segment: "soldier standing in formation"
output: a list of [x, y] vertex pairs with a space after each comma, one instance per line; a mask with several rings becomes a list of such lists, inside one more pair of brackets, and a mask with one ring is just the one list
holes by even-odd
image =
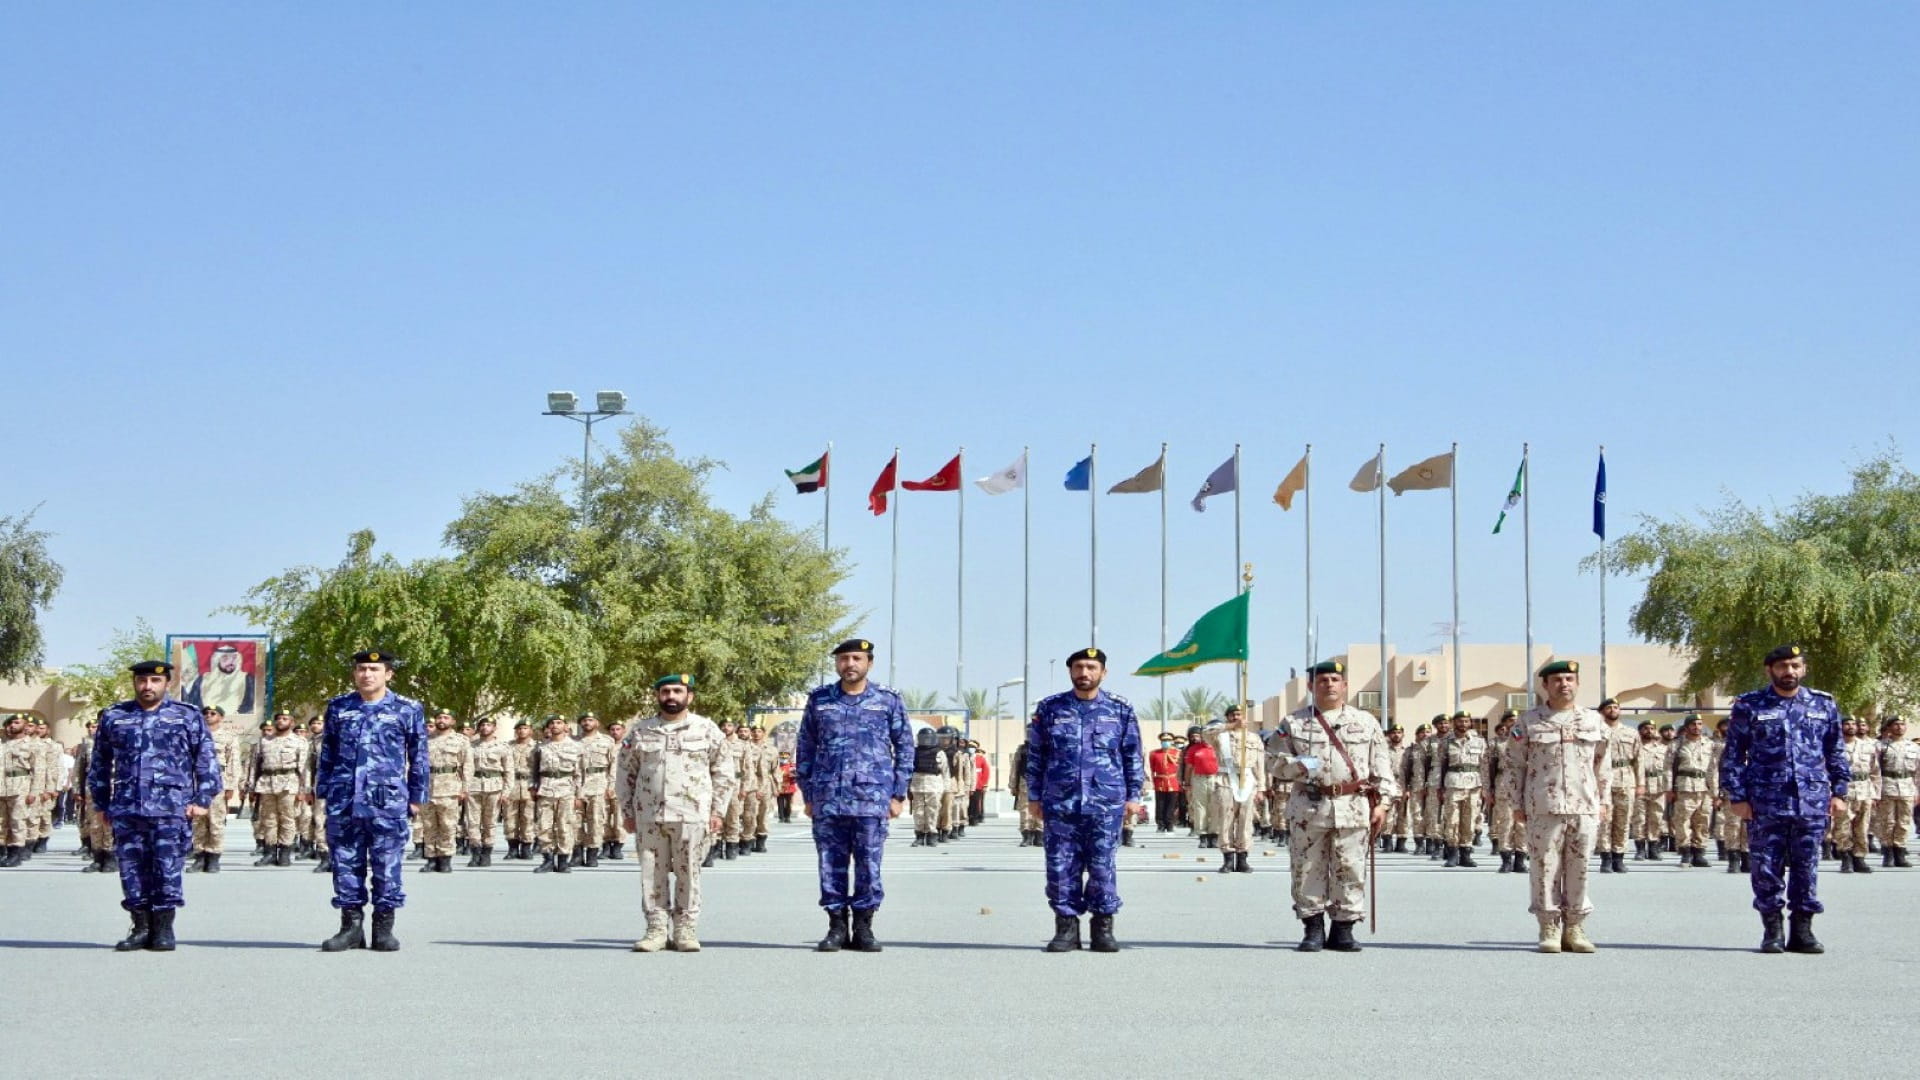
[[273, 734], [261, 742], [256, 753], [257, 766], [255, 783], [256, 809], [262, 843], [266, 850], [255, 866], [290, 866], [292, 848], [298, 837], [296, 808], [309, 783], [308, 743], [304, 733], [293, 732], [291, 714], [283, 710], [273, 717]]
[[1485, 739], [1472, 729], [1472, 718], [1465, 712], [1457, 712], [1452, 719], [1452, 734], [1442, 749], [1443, 774], [1440, 780], [1442, 795], [1442, 841], [1446, 867], [1472, 868], [1477, 866], [1472, 857], [1481, 806], [1487, 745]]
[[1526, 850], [1525, 827], [1517, 821], [1516, 791], [1507, 781], [1507, 775], [1513, 768], [1519, 749], [1513, 736], [1516, 719], [1512, 711], [1504, 713], [1496, 729], [1496, 737], [1487, 754], [1489, 770], [1485, 789], [1491, 800], [1490, 831], [1492, 845], [1501, 855], [1500, 873], [1523, 873], [1528, 871]]
[[[740, 833], [744, 801], [736, 790], [736, 796], [726, 804], [722, 814], [722, 830], [713, 837], [715, 851], [720, 859], [729, 860], [737, 858], [740, 853]], [[744, 741], [739, 737], [736, 725], [730, 720], [722, 720], [719, 725], [724, 737], [724, 750], [729, 759], [729, 765], [737, 778], [744, 769]]]
[[547, 715], [544, 725], [547, 741], [536, 747], [532, 754], [531, 785], [537, 808], [537, 825], [542, 861], [535, 873], [568, 873], [572, 851], [577, 841], [581, 803], [580, 793], [584, 779], [584, 757], [580, 744], [574, 740], [563, 717], [558, 713]]
[[1244, 710], [1235, 703], [1226, 709], [1224, 729], [1216, 736], [1215, 749], [1221, 768], [1215, 784], [1212, 817], [1216, 825], [1223, 862], [1217, 873], [1250, 873], [1249, 850], [1253, 838], [1255, 817], [1266, 795], [1267, 777], [1267, 749], [1258, 737], [1246, 729]]
[[1190, 831], [1198, 836], [1198, 846], [1203, 849], [1215, 847], [1217, 827], [1212, 819], [1212, 798], [1219, 771], [1218, 755], [1204, 736], [1204, 729], [1198, 725], [1189, 727], [1187, 734], [1188, 743], [1182, 761], [1186, 808]]
[[1720, 787], [1721, 764], [1726, 746], [1728, 720], [1723, 720], [1716, 724], [1713, 756], [1710, 771], [1717, 817], [1716, 838], [1727, 866], [1727, 873], [1750, 872], [1750, 865], [1747, 822], [1727, 811], [1727, 801]]
[[872, 931], [872, 919], [884, 900], [881, 863], [889, 822], [904, 810], [913, 759], [913, 733], [899, 694], [867, 679], [873, 660], [873, 643], [862, 638], [842, 642], [832, 651], [838, 682], [816, 688], [810, 694], [798, 729], [794, 774], [810, 818], [818, 856], [821, 907], [827, 912], [829, 928], [816, 951], [835, 952], [850, 944], [855, 951], [880, 952]]
[[1896, 717], [1889, 720], [1885, 727], [1886, 741], [1879, 747], [1878, 760], [1881, 782], [1876, 808], [1884, 866], [1904, 868], [1910, 867], [1907, 846], [1913, 827], [1913, 812], [1916, 796], [1915, 771], [1920, 768], [1920, 745], [1907, 739], [1904, 721]]
[[204, 717], [214, 749], [215, 760], [223, 782], [223, 790], [216, 794], [205, 815], [194, 818], [192, 822], [192, 854], [185, 869], [187, 873], [220, 873], [229, 804], [237, 794], [227, 786], [236, 782], [240, 772], [240, 750], [237, 736], [223, 728], [224, 711], [218, 704], [204, 709]]
[[316, 715], [308, 721], [307, 732], [310, 760], [315, 766], [309, 770], [308, 785], [302, 801], [310, 811], [308, 818], [308, 841], [316, 862], [312, 873], [330, 873], [332, 869], [331, 852], [326, 840], [327, 807], [324, 799], [318, 795], [318, 762], [324, 734], [324, 719]]
[[1866, 735], [1863, 723], [1849, 720], [1842, 725], [1850, 777], [1846, 795], [1835, 815], [1831, 834], [1841, 873], [1873, 873], [1865, 860], [1875, 804], [1880, 794], [1881, 781], [1878, 743]]
[[1007, 774], [1008, 791], [1018, 810], [1021, 847], [1042, 847], [1042, 823], [1039, 817], [1032, 812], [1030, 796], [1025, 783], [1026, 764], [1029, 754], [1027, 743], [1023, 741], [1014, 751]]
[[1632, 829], [1636, 844], [1636, 859], [1662, 862], [1667, 830], [1667, 795], [1670, 790], [1670, 776], [1667, 766], [1667, 750], [1650, 723], [1642, 723], [1638, 729], [1640, 744], [1637, 750], [1641, 784], [1634, 803]]
[[460, 809], [467, 799], [467, 790], [472, 778], [472, 759], [467, 739], [454, 731], [454, 719], [450, 712], [442, 710], [435, 714], [432, 733], [428, 740], [429, 800], [420, 813], [420, 829], [426, 861], [425, 872], [450, 873], [452, 857], [455, 853]]
[[[1820, 850], [1831, 816], [1842, 811], [1850, 777], [1846, 752], [1841, 741], [1839, 708], [1830, 694], [1802, 685], [1807, 661], [1799, 645], [1785, 645], [1770, 651], [1764, 659], [1770, 686], [1738, 697], [1731, 708], [1727, 741], [1718, 777], [1730, 814], [1749, 823], [1754, 858], [1750, 875], [1754, 908], [1761, 914], [1763, 929], [1762, 953], [1822, 953], [1824, 949], [1811, 930], [1814, 916], [1824, 911], [1816, 890]], [[1782, 941], [1781, 909], [1790, 909], [1791, 929]]]
[[626, 826], [634, 834], [642, 886], [646, 933], [631, 946], [636, 952], [655, 952], [665, 947], [684, 952], [698, 952], [697, 925], [701, 904], [700, 870], [709, 835], [720, 830], [722, 810], [734, 794], [736, 780], [721, 731], [709, 720], [691, 711], [694, 681], [690, 675], [678, 674], [660, 678], [653, 684], [658, 714], [637, 723], [621, 742], [616, 799]]
[[[936, 839], [939, 794], [946, 773], [945, 752], [938, 746], [938, 737], [932, 727], [922, 727], [915, 732], [914, 758], [908, 791], [915, 828], [914, 847], [935, 847], [943, 838]], [[1022, 846], [1026, 846], [1024, 835]]]
[[578, 742], [582, 759], [582, 782], [580, 790], [583, 819], [574, 853], [576, 862], [589, 867], [597, 867], [608, 828], [611, 805], [608, 799], [614, 790], [614, 772], [617, 766], [618, 743], [600, 729], [600, 720], [593, 712], [585, 712], [578, 718], [582, 733]]
[[749, 727], [750, 739], [746, 760], [749, 766], [747, 775], [740, 780], [743, 787], [750, 786], [747, 805], [743, 814], [742, 832], [743, 844], [751, 837], [749, 850], [754, 853], [766, 852], [767, 828], [767, 808], [771, 800], [770, 747], [765, 738], [765, 729], [755, 725]]
[[[607, 803], [606, 826], [602, 841], [602, 857], [617, 861], [624, 858], [623, 849], [625, 841], [625, 835], [616, 784], [610, 784], [605, 798]], [[616, 720], [608, 724], [607, 733], [617, 747], [623, 744], [628, 729], [624, 722]]]
[[35, 809], [43, 797], [42, 790], [51, 785], [45, 780], [45, 761], [26, 734], [26, 719], [16, 713], [6, 719], [4, 742], [0, 742], [0, 867], [17, 867], [28, 859], [32, 843], [30, 823]]
[[1706, 867], [1710, 865], [1704, 854], [1710, 824], [1712, 789], [1718, 782], [1712, 779], [1714, 747], [1705, 737], [1700, 716], [1689, 714], [1684, 721], [1681, 738], [1671, 747], [1667, 764], [1669, 779], [1668, 803], [1673, 807], [1672, 827], [1679, 847], [1680, 865], [1684, 867]]
[[1291, 714], [1277, 754], [1277, 770], [1295, 784], [1288, 808], [1293, 907], [1305, 930], [1298, 951], [1361, 951], [1351, 931], [1366, 911], [1365, 870], [1371, 838], [1385, 825], [1385, 801], [1398, 794], [1384, 735], [1373, 715], [1349, 705], [1344, 663], [1326, 660], [1307, 669], [1314, 703]]
[[[1380, 836], [1381, 852], [1406, 852], [1411, 834], [1412, 818], [1405, 793], [1408, 762], [1411, 755], [1408, 747], [1404, 745], [1405, 730], [1397, 725], [1387, 729], [1385, 733], [1388, 747], [1388, 771], [1401, 786], [1401, 793], [1383, 802], [1388, 811]], [[1284, 803], [1275, 810], [1284, 815]]]
[[1625, 850], [1631, 829], [1634, 807], [1645, 786], [1643, 768], [1639, 752], [1641, 740], [1637, 731], [1621, 723], [1621, 710], [1616, 700], [1610, 697], [1601, 702], [1599, 711], [1606, 725], [1610, 771], [1610, 803], [1607, 824], [1599, 843], [1601, 873], [1626, 873]]
[[[94, 873], [118, 869], [112, 862], [111, 837], [101, 829], [88, 791], [88, 777], [99, 718], [105, 714], [103, 709], [86, 726], [86, 734], [76, 748], [73, 784], [76, 800], [76, 814], [83, 850], [91, 859], [81, 872]], [[5, 797], [0, 795], [0, 838], [5, 836]], [[4, 840], [0, 839], [0, 866], [7, 866]], [[223, 773], [223, 781], [230, 786], [234, 781], [234, 774]], [[4, 782], [0, 782], [0, 792], [5, 790]], [[5, 755], [0, 750], [0, 760]]]
[[1158, 748], [1148, 754], [1148, 770], [1154, 793], [1154, 820], [1157, 832], [1164, 833], [1173, 831], [1176, 818], [1179, 789], [1179, 754], [1173, 749], [1174, 735], [1163, 731], [1158, 738]]
[[1092, 647], [1072, 653], [1066, 665], [1074, 689], [1044, 698], [1036, 708], [1027, 730], [1026, 786], [1033, 814], [1041, 819], [1046, 853], [1046, 896], [1055, 916], [1055, 934], [1044, 950], [1055, 954], [1081, 948], [1079, 916], [1091, 912], [1091, 951], [1116, 952], [1119, 947], [1113, 933], [1113, 919], [1122, 903], [1117, 887], [1115, 854], [1123, 824], [1139, 811], [1138, 795], [1146, 779], [1138, 724], [1130, 703], [1099, 688], [1106, 672], [1106, 653]]
[[468, 787], [467, 835], [470, 867], [491, 867], [496, 822], [501, 817], [507, 792], [516, 782], [514, 755], [509, 745], [496, 737], [496, 725], [492, 719], [481, 719], [477, 725], [477, 738], [470, 747], [471, 777]]
[[510, 780], [505, 790], [505, 823], [503, 828], [508, 844], [508, 859], [531, 860], [537, 836], [537, 810], [533, 792], [533, 756], [537, 747], [533, 740], [531, 723], [519, 719], [513, 727], [513, 740], [508, 747], [511, 758]]
[[1561, 659], [1539, 669], [1546, 701], [1521, 714], [1513, 734], [1517, 749], [1508, 778], [1516, 804], [1516, 819], [1525, 825], [1530, 868], [1531, 912], [1539, 923], [1539, 952], [1591, 953], [1596, 950], [1583, 927], [1592, 910], [1587, 887], [1587, 860], [1611, 808], [1609, 745], [1604, 721], [1597, 712], [1578, 707], [1579, 662]]
[[389, 690], [396, 659], [388, 652], [367, 649], [352, 656], [353, 692], [333, 698], [326, 707], [321, 755], [317, 765], [317, 791], [330, 809], [326, 827], [333, 861], [333, 906], [341, 913], [341, 929], [321, 946], [325, 952], [367, 948], [363, 910], [371, 898], [374, 914], [371, 947], [376, 951], [397, 951], [401, 945], [392, 933], [397, 910], [405, 904], [401, 870], [410, 832], [409, 819], [427, 801], [430, 775], [424, 710], [419, 703]]
[[104, 824], [111, 829], [123, 892], [123, 908], [131, 914], [132, 930], [115, 947], [117, 951], [170, 951], [175, 948], [174, 913], [185, 904], [182, 882], [183, 865], [191, 843], [191, 821], [206, 814], [223, 785], [207, 724], [199, 709], [163, 696], [173, 668], [165, 662], [149, 660], [131, 666], [135, 697], [108, 709], [97, 733], [89, 773], [90, 794]]

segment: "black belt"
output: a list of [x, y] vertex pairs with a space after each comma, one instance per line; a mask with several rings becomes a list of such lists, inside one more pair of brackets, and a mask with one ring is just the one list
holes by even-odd
[[27, 770], [7, 770], [4, 775], [9, 778], [29, 777], [33, 775], [33, 770], [29, 769]]
[[261, 776], [273, 776], [293, 774], [298, 771], [296, 768], [281, 768], [277, 769], [264, 769], [258, 774]]
[[[1883, 772], [1882, 777], [1886, 779], [1906, 779], [1911, 778], [1914, 774], [1909, 771], [1905, 772]], [[9, 773], [10, 776], [15, 774]]]
[[495, 778], [504, 776], [504, 772], [499, 770], [475, 770], [473, 775], [477, 778]]
[[1703, 771], [1691, 770], [1675, 770], [1675, 775], [1680, 777], [1697, 778], [1705, 778], [1707, 773]]
[[461, 769], [457, 766], [447, 766], [443, 767], [432, 767], [429, 771], [434, 775], [441, 775], [458, 773]]
[[561, 772], [544, 772], [540, 774], [543, 778], [572, 778], [575, 774], [570, 771], [563, 771]]
[[1618, 769], [1634, 767], [1638, 763], [1636, 759], [1612, 759], [1612, 767]]
[[1482, 771], [1479, 766], [1471, 765], [1459, 765], [1455, 766], [1448, 766], [1445, 771], [1449, 773], [1476, 772]]

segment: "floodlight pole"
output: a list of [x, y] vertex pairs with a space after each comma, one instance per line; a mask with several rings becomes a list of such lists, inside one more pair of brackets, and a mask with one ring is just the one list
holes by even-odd
[[606, 411], [596, 409], [592, 411], [574, 411], [564, 412], [549, 410], [541, 414], [548, 416], [559, 416], [580, 422], [584, 425], [582, 463], [582, 476], [580, 488], [580, 510], [582, 525], [588, 520], [588, 481], [590, 465], [591, 429], [596, 422], [618, 416], [632, 415], [630, 410]]

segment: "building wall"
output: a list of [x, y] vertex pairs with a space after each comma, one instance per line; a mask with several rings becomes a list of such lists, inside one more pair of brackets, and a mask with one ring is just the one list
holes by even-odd
[[49, 721], [50, 737], [65, 746], [75, 745], [85, 735], [84, 722], [99, 709], [69, 699], [44, 677], [24, 682], [0, 682], [0, 715], [25, 714]]

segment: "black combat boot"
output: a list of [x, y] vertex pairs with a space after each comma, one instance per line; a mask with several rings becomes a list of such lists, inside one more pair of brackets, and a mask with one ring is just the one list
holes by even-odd
[[1500, 864], [1497, 872], [1501, 874], [1511, 873], [1513, 869], [1513, 852], [1503, 851], [1500, 854]]
[[1843, 874], [1850, 874], [1854, 872], [1854, 860], [1847, 854], [1843, 853], [1839, 859], [1839, 872]]
[[1459, 864], [1459, 849], [1451, 845], [1446, 845], [1445, 850], [1443, 866], [1449, 868], [1457, 867]]
[[710, 844], [703, 860], [701, 864], [702, 868], [710, 868], [714, 867], [717, 855], [717, 846]]
[[1122, 829], [1121, 845], [1125, 847], [1135, 847], [1134, 833], [1132, 829]]
[[542, 860], [540, 865], [534, 869], [534, 873], [538, 874], [543, 873], [548, 873], [554, 871], [554, 856], [552, 852], [547, 851], [542, 853]]
[[455, 855], [463, 855], [469, 853], [469, 846], [468, 841], [464, 838], [457, 838]]
[[411, 857], [415, 859], [425, 859], [425, 847], [424, 842], [419, 842], [414, 845], [413, 851]]
[[[1396, 853], [1407, 853], [1407, 836], [1395, 837], [1393, 851]], [[1282, 843], [1286, 842], [1286, 835], [1283, 831], [1281, 835]]]
[[827, 934], [816, 946], [815, 952], [831, 953], [840, 951], [849, 941], [849, 916], [847, 910], [828, 910], [829, 925]]
[[1055, 914], [1056, 933], [1043, 950], [1049, 953], [1062, 953], [1075, 951], [1081, 948], [1080, 924], [1076, 916]]
[[193, 852], [184, 867], [184, 873], [200, 873], [204, 871], [205, 865], [205, 852]]
[[150, 920], [150, 936], [146, 947], [148, 951], [167, 952], [175, 950], [176, 944], [173, 928], [174, 917], [176, 913], [174, 909], [153, 910]]
[[1302, 940], [1297, 947], [1297, 952], [1318, 953], [1327, 945], [1326, 930], [1326, 920], [1324, 914], [1317, 914], [1302, 920], [1305, 932]]
[[1452, 850], [1450, 845], [1441, 844], [1430, 838], [1428, 848], [1428, 857], [1430, 861], [1439, 861]]
[[1457, 866], [1461, 868], [1477, 868], [1477, 864], [1472, 858], [1472, 847], [1462, 847], [1457, 849]]
[[1523, 851], [1516, 851], [1514, 854], [1514, 871], [1518, 873], [1521, 872], [1528, 872], [1529, 868], [1528, 859], [1528, 855]]
[[589, 868], [594, 868], [598, 866], [599, 858], [599, 849], [594, 846], [589, 846], [584, 849], [584, 865]]
[[1689, 865], [1698, 868], [1710, 868], [1711, 864], [1705, 857], [1703, 847], [1694, 847], [1692, 850], [1692, 860]]
[[1864, 857], [1857, 853], [1851, 856], [1850, 861], [1853, 871], [1857, 873], [1867, 874], [1873, 872], [1872, 868], [1868, 865]]
[[493, 845], [489, 844], [481, 847], [481, 860], [479, 865], [483, 867], [491, 867], [492, 863]]
[[1824, 954], [1824, 947], [1813, 934], [1812, 928], [1813, 914], [1805, 912], [1794, 912], [1789, 915], [1789, 930], [1786, 948], [1789, 952], [1805, 954]]
[[1326, 948], [1331, 951], [1348, 952], [1358, 952], [1362, 949], [1353, 936], [1354, 921], [1333, 921], [1331, 928], [1331, 932], [1326, 942]]
[[563, 853], [555, 856], [552, 871], [556, 873], [570, 873], [570, 857]]
[[[105, 867], [106, 853], [95, 849], [92, 853], [92, 861], [82, 869], [82, 873], [95, 873], [103, 871]], [[7, 865], [4, 858], [0, 858], [0, 866]], [[1, 856], [11, 849], [0, 849]]]
[[253, 865], [257, 867], [277, 866], [277, 849], [267, 846], [259, 857], [255, 859]]
[[373, 951], [391, 952], [400, 950], [400, 944], [393, 933], [395, 910], [376, 908], [374, 913], [370, 946]]
[[1764, 954], [1778, 954], [1785, 952], [1785, 943], [1783, 933], [1783, 920], [1780, 911], [1762, 913], [1763, 937], [1759, 951]]
[[723, 842], [721, 856], [723, 860], [734, 860], [737, 856], [737, 844], [730, 842]]
[[1723, 840], [1715, 840], [1716, 859], [1726, 860], [1728, 848]]
[[317, 873], [330, 873], [333, 869], [333, 856], [331, 850], [320, 852], [320, 857], [312, 872]]
[[876, 953], [882, 951], [882, 947], [875, 938], [872, 931], [872, 921], [877, 909], [866, 909], [852, 911], [850, 947], [853, 951]]
[[1613, 868], [1615, 873], [1625, 873], [1629, 871], [1625, 863], [1625, 857], [1624, 852], [1614, 852], [1612, 855]]
[[1882, 856], [1881, 868], [1889, 868], [1893, 865], [1892, 860], [1892, 847], [1882, 847], [1878, 850]]
[[442, 855], [439, 859], [438, 872], [444, 874], [452, 872], [452, 855]]
[[1249, 857], [1248, 853], [1244, 851], [1235, 852], [1235, 871], [1239, 873], [1251, 873], [1252, 869], [1248, 861]]
[[1223, 852], [1223, 862], [1216, 872], [1220, 874], [1226, 874], [1235, 872], [1236, 868], [1236, 862], [1233, 852]]
[[209, 852], [205, 856], [205, 863], [204, 872], [212, 874], [216, 874], [221, 872], [220, 860], [222, 854]]
[[1729, 852], [1726, 857], [1726, 873], [1731, 874], [1737, 874], [1739, 871], [1739, 852]]
[[1661, 840], [1648, 840], [1648, 861], [1660, 862], [1664, 861], [1663, 853], [1664, 842]]
[[1111, 953], [1119, 951], [1119, 946], [1113, 934], [1113, 914], [1102, 915], [1096, 914], [1090, 918], [1090, 950], [1099, 953]]
[[1911, 868], [1911, 864], [1908, 858], [1908, 850], [1903, 846], [1893, 848], [1893, 866], [1896, 868]]
[[474, 868], [480, 866], [481, 848], [477, 845], [468, 845], [466, 853], [469, 857], [468, 862], [465, 864], [467, 868]]
[[132, 923], [130, 932], [126, 938], [117, 943], [114, 947], [117, 952], [128, 952], [146, 949], [151, 939], [152, 925], [152, 913], [145, 910], [137, 910], [130, 913]]
[[282, 867], [291, 867], [291, 845], [279, 845], [277, 851], [277, 861], [275, 865]]

